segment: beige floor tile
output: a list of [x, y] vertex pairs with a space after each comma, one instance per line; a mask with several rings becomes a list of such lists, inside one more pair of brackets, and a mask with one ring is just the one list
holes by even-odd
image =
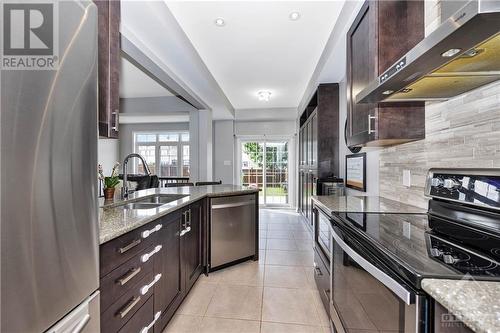
[[297, 250], [297, 247], [294, 239], [268, 239], [267, 244], [267, 249], [276, 250]]
[[266, 265], [277, 265], [294, 266], [298, 266], [313, 267], [313, 253], [304, 251], [293, 251], [271, 250], [266, 250]]
[[267, 239], [265, 238], [259, 238], [259, 250], [265, 250], [267, 247]]
[[215, 293], [207, 309], [206, 316], [211, 317], [217, 317], [237, 319], [260, 320], [262, 300], [262, 287], [243, 286], [239, 285], [219, 284]]
[[262, 315], [262, 321], [267, 321], [298, 324], [312, 325], [316, 325], [320, 322], [315, 308], [314, 297], [311, 290], [305, 289], [294, 289], [282, 288], [264, 287], [264, 291]]
[[216, 284], [220, 282], [220, 275], [218, 271], [214, 271], [216, 272], [212, 272], [207, 276], [204, 275], [206, 274], [201, 274], [199, 278], [198, 279], [197, 283], [200, 282], [214, 283]]
[[266, 238], [283, 239], [294, 239], [294, 237], [291, 231], [285, 230], [269, 230], [268, 232], [267, 230], [267, 234]]
[[200, 325], [202, 321], [203, 317], [195, 316], [175, 314], [172, 318], [167, 326], [163, 331], [163, 333], [198, 333]]
[[295, 266], [281, 266], [267, 265], [265, 273], [264, 286], [276, 287], [291, 288], [303, 288], [310, 289], [316, 286], [312, 286], [308, 280], [303, 267]]
[[249, 261], [225, 269], [220, 271], [221, 278], [220, 283], [223, 284], [234, 284], [238, 285], [259, 286], [263, 286], [264, 274], [264, 266], [254, 261]]
[[220, 318], [209, 317], [205, 317], [202, 321], [200, 327], [200, 333], [260, 333], [260, 321], [253, 321], [232, 319]]
[[266, 250], [259, 250], [259, 259], [258, 261], [260, 265], [264, 265], [265, 264], [266, 256]]
[[288, 324], [268, 322], [262, 322], [261, 333], [324, 333], [322, 327], [305, 325], [292, 324]]
[[217, 286], [217, 284], [198, 281], [193, 287], [177, 311], [178, 314], [203, 316], [205, 313], [211, 300], [215, 293]]
[[292, 232], [294, 239], [299, 240], [311, 240], [312, 238], [312, 236], [310, 232], [306, 231], [304, 232], [294, 231]]
[[307, 279], [308, 285], [309, 285], [311, 289], [317, 289], [316, 283], [315, 280], [314, 267], [303, 267]]
[[268, 225], [268, 231], [276, 230], [281, 231], [288, 231], [292, 230], [292, 227], [290, 223], [286, 222], [284, 223], [273, 223]]
[[323, 326], [328, 326], [330, 321], [328, 315], [320, 297], [319, 291], [315, 290], [314, 292], [313, 290], [313, 295], [316, 309], [320, 320], [320, 325]]
[[302, 240], [298, 240], [296, 239], [295, 241], [297, 250], [302, 251], [313, 251], [313, 243], [312, 239]]

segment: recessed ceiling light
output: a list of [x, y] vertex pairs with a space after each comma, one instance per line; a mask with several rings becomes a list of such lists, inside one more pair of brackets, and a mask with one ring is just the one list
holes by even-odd
[[225, 20], [223, 18], [219, 17], [220, 18], [216, 18], [215, 21], [214, 20], [216, 26], [221, 27], [225, 26]]
[[459, 48], [451, 48], [453, 49], [449, 49], [449, 50], [442, 53], [441, 56], [447, 58], [452, 57], [460, 52], [462, 50]]
[[300, 13], [298, 11], [294, 11], [289, 14], [289, 19], [293, 21], [296, 21], [300, 19]]
[[260, 101], [269, 101], [270, 97], [272, 93], [269, 91], [259, 91], [257, 94], [258, 97]]
[[389, 95], [393, 93], [395, 91], [391, 90], [387, 90], [381, 93], [384, 95]]

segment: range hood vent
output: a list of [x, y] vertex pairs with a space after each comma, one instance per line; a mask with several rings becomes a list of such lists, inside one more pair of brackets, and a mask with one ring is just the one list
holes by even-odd
[[356, 96], [356, 103], [397, 102], [446, 100], [453, 97], [500, 79], [500, 0], [475, 0], [469, 2], [444, 22], [440, 26], [358, 94]]

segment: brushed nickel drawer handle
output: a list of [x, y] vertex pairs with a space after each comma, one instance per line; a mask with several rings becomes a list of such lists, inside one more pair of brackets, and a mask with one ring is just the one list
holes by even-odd
[[119, 253], [122, 254], [128, 251], [141, 243], [141, 239], [136, 239], [129, 244], [121, 248], [119, 248]]
[[134, 297], [130, 302], [126, 304], [124, 308], [118, 312], [118, 315], [121, 317], [119, 318], [124, 318], [134, 307], [141, 299], [140, 295], [136, 297]]
[[141, 272], [141, 267], [137, 267], [132, 269], [123, 276], [118, 279], [117, 282], [118, 283], [122, 286], [124, 285], [134, 277]]
[[152, 322], [147, 326], [141, 329], [140, 333], [147, 333], [153, 326], [160, 317], [161, 313], [161, 311], [160, 311], [156, 313]]

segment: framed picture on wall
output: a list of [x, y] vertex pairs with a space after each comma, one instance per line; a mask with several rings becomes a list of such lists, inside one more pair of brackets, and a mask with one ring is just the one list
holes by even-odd
[[346, 173], [345, 171], [346, 179], [346, 187], [358, 190], [366, 193], [366, 153], [359, 153], [357, 154], [346, 155]]

